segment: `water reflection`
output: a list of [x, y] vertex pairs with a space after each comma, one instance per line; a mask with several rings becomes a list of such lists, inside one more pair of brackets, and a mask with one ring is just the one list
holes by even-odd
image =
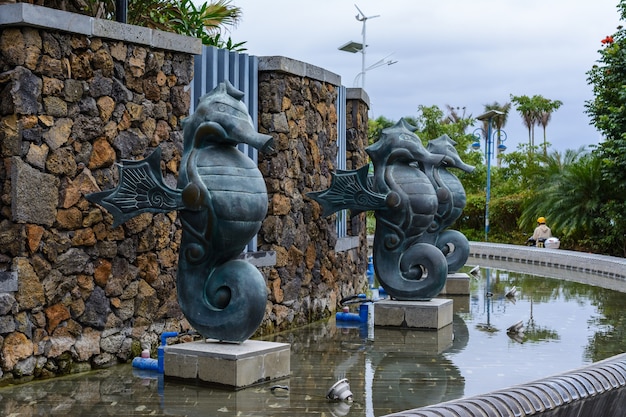
[[[622, 312], [626, 294], [576, 283], [493, 269], [482, 268], [482, 277], [471, 281], [471, 296], [454, 297], [454, 323], [438, 331], [425, 331], [372, 328], [365, 326], [338, 326], [333, 320], [312, 325], [306, 328], [274, 335], [267, 340], [291, 343], [291, 377], [235, 392], [212, 388], [191, 386], [165, 381], [154, 373], [137, 371], [126, 365], [81, 375], [0, 388], [0, 415], [28, 416], [39, 415], [86, 415], [287, 416], [316, 414], [330, 416], [376, 416], [486, 392], [562, 372], [623, 352], [625, 345], [626, 324]], [[336, 380], [348, 378], [354, 398], [353, 404], [329, 402], [324, 396]], [[517, 339], [508, 336], [505, 329], [520, 320], [524, 322], [524, 333]], [[514, 285], [517, 289], [514, 299], [504, 296]], [[288, 386], [288, 390], [270, 388], [274, 385]]]

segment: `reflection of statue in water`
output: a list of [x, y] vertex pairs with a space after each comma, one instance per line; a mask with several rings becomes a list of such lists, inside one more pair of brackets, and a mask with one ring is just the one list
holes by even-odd
[[366, 149], [374, 165], [374, 174], [371, 184], [367, 179], [367, 167], [352, 171], [340, 171], [334, 174], [330, 189], [308, 194], [322, 205], [325, 216], [347, 207], [354, 212], [374, 209], [376, 217], [376, 229], [374, 241], [374, 267], [379, 281], [388, 294], [399, 300], [428, 300], [437, 295], [444, 286], [449, 269], [453, 273], [464, 264], [469, 253], [469, 245], [466, 238], [459, 232], [444, 230], [458, 218], [465, 204], [465, 194], [459, 180], [444, 167], [457, 167], [470, 172], [473, 168], [460, 160], [451, 140], [446, 135], [431, 142], [428, 150], [423, 146], [420, 139], [413, 133], [415, 128], [402, 119], [395, 125], [383, 130], [381, 138]]
[[122, 161], [119, 187], [112, 190], [91, 194], [88, 199], [108, 209], [114, 216], [115, 226], [143, 212], [164, 212], [179, 209], [183, 229], [177, 277], [178, 299], [182, 310], [190, 324], [206, 338], [235, 342], [244, 341], [256, 331], [264, 316], [267, 293], [265, 281], [260, 272], [248, 262], [236, 259], [250, 240], [256, 235], [267, 212], [267, 193], [263, 178], [255, 163], [236, 148], [237, 143], [245, 143], [262, 151], [271, 150], [272, 137], [256, 133], [245, 106], [241, 101], [243, 94], [226, 81], [201, 98], [195, 113], [183, 121], [184, 147], [177, 189], [171, 189], [163, 183], [160, 168], [160, 148], [143, 161]]

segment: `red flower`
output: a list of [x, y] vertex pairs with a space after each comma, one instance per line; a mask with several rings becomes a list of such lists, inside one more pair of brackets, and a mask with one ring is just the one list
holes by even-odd
[[606, 36], [601, 42], [601, 43], [606, 45], [607, 44], [611, 44], [615, 41], [614, 40], [612, 36]]

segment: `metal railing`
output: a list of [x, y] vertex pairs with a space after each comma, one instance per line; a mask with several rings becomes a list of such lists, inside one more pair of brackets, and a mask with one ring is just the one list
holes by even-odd
[[[346, 87], [342, 86], [338, 86], [338, 94], [336, 107], [337, 111], [337, 151], [336, 170], [345, 170], [346, 168], [347, 155], [346, 142]], [[347, 210], [343, 210], [337, 213], [336, 224], [337, 238], [343, 238], [347, 236], [347, 229], [348, 215]]]
[[[209, 46], [203, 46], [202, 54], [195, 57], [194, 77], [191, 87], [191, 98], [190, 115], [194, 112], [199, 99], [213, 89], [221, 82], [227, 80], [235, 87], [244, 93], [243, 101], [247, 106], [254, 125], [258, 127], [258, 57], [242, 53], [234, 52]], [[337, 114], [337, 152], [336, 169], [346, 170], [346, 87], [339, 85], [336, 108]], [[347, 209], [337, 213], [336, 228], [338, 238], [347, 237], [347, 228], [348, 216]], [[258, 162], [258, 153], [256, 149], [241, 143], [238, 148], [256, 162]], [[247, 245], [246, 252], [253, 252], [257, 250], [257, 242], [256, 237]]]

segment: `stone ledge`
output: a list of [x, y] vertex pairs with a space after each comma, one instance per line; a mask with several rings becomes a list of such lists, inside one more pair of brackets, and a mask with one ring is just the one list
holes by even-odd
[[317, 66], [293, 59], [280, 56], [265, 56], [263, 57], [259, 57], [259, 72], [266, 71], [273, 71], [282, 72], [329, 83], [336, 86], [341, 86], [341, 77], [336, 74]]
[[99, 19], [93, 19], [93, 25], [91, 35], [108, 39], [113, 39], [131, 43], [146, 45], [151, 45], [152, 30], [145, 27], [135, 26], [121, 23], [114, 21]]
[[130, 42], [155, 48], [198, 55], [202, 53], [202, 44], [200, 39], [121, 23], [104, 19], [97, 19], [87, 16], [46, 7], [38, 6], [27, 3], [0, 4], [0, 26], [26, 26], [57, 30], [72, 33], [115, 40]]
[[0, 5], [0, 26], [5, 25], [18, 25], [54, 29], [88, 36], [92, 34], [92, 26], [94, 18], [74, 13], [34, 5], [26, 3], [15, 3], [11, 4]]
[[363, 88], [347, 88], [346, 91], [346, 99], [349, 100], [358, 100], [364, 102], [369, 109], [370, 107], [370, 100], [369, 96]]
[[198, 382], [217, 385], [235, 389], [245, 388], [252, 385], [286, 377], [290, 375], [290, 345], [282, 343], [248, 340], [240, 344], [221, 343], [214, 341], [208, 342], [202, 341], [166, 346], [164, 350], [164, 377], [169, 378], [180, 379], [194, 384]]
[[350, 236], [346, 237], [337, 239], [335, 246], [335, 252], [344, 252], [358, 247], [361, 239], [357, 236]]
[[238, 258], [248, 262], [252, 264], [257, 267], [273, 266], [276, 265], [276, 251], [258, 251], [256, 252], [250, 252], [242, 253]]

